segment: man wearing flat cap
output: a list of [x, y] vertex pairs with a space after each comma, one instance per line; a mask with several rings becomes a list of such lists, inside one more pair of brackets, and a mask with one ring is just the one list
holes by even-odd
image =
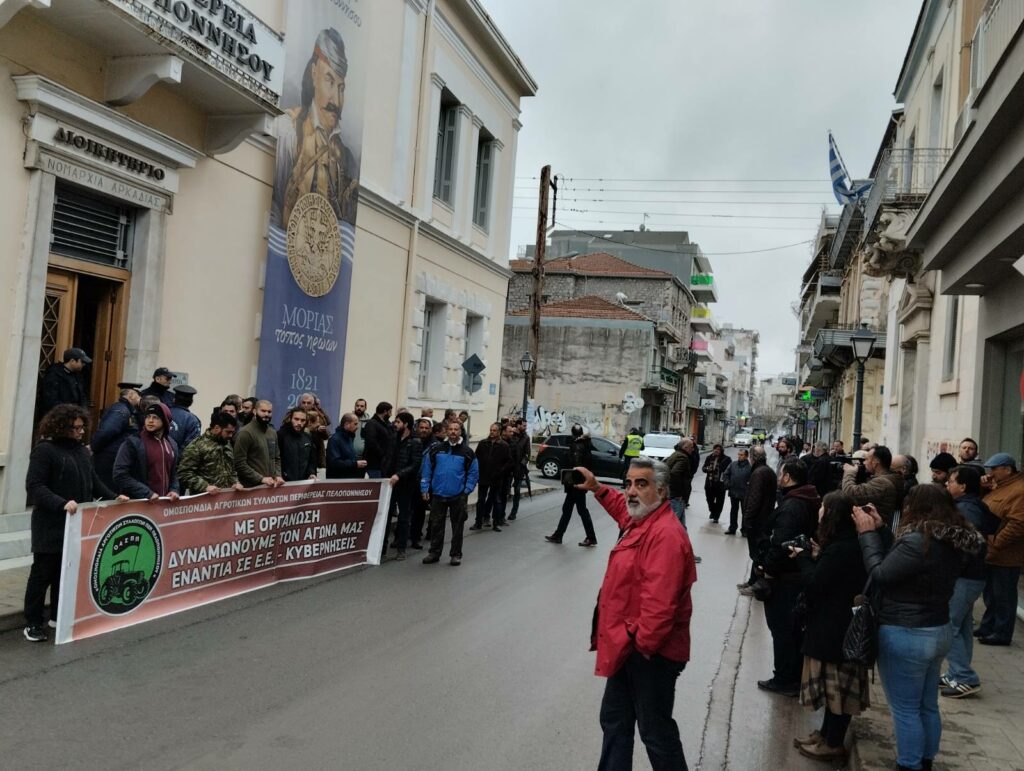
[[81, 348], [69, 348], [63, 352], [62, 362], [53, 364], [49, 367], [42, 380], [40, 398], [40, 414], [44, 414], [54, 407], [61, 404], [72, 404], [88, 409], [89, 400], [84, 380], [81, 374], [86, 365], [91, 364], [91, 359]]
[[180, 452], [184, 451], [190, 443], [198, 438], [202, 433], [201, 423], [198, 417], [189, 410], [198, 391], [192, 386], [182, 384], [173, 388], [173, 403], [171, 409], [172, 424], [167, 434], [177, 443]]
[[341, 123], [348, 63], [341, 35], [332, 27], [319, 32], [302, 79], [301, 106], [287, 110], [278, 123], [278, 146], [271, 216], [272, 224], [286, 230], [292, 210], [299, 198], [306, 193], [318, 193], [328, 200], [338, 219], [355, 224], [358, 182], [358, 163], [354, 155], [342, 142]]
[[151, 396], [155, 396], [164, 404], [169, 408], [173, 405], [173, 396], [171, 386], [173, 375], [172, 371], [166, 367], [160, 366], [154, 372], [151, 384], [146, 388], [141, 391], [141, 397]]
[[984, 502], [1000, 521], [995, 534], [988, 537], [988, 548], [986, 558], [986, 584], [983, 594], [986, 609], [979, 627], [974, 633], [984, 645], [1010, 645], [1015, 627], [1018, 599], [1018, 584], [1024, 560], [1024, 476], [1019, 469], [1016, 459], [1006, 452], [993, 454], [984, 464], [987, 473], [982, 482], [990, 491], [984, 496]]

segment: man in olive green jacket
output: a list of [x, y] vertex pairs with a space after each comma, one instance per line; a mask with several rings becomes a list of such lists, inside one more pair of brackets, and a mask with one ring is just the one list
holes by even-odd
[[247, 488], [263, 485], [274, 487], [285, 484], [282, 474], [277, 435], [271, 424], [272, 404], [265, 400], [260, 400], [255, 407], [253, 419], [237, 434], [234, 447], [234, 464], [239, 481]]

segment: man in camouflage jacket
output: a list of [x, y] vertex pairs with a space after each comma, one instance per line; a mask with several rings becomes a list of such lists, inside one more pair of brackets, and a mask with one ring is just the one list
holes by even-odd
[[237, 426], [237, 419], [226, 412], [220, 412], [215, 415], [207, 432], [188, 445], [180, 460], [178, 474], [182, 490], [187, 489], [193, 494], [218, 492], [220, 489], [231, 488], [238, 491], [244, 489], [238, 480], [235, 469], [231, 442]]

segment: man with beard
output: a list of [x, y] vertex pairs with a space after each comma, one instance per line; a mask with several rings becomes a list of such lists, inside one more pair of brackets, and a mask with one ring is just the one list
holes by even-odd
[[334, 28], [327, 28], [318, 33], [310, 58], [302, 75], [300, 106], [288, 110], [277, 123], [277, 156], [271, 214], [271, 223], [282, 229], [287, 229], [293, 207], [301, 196], [308, 193], [318, 193], [328, 200], [337, 218], [354, 226], [358, 191], [358, 163], [353, 153], [343, 144], [341, 123], [348, 63], [343, 38]]
[[285, 481], [295, 481], [317, 479], [317, 453], [313, 440], [306, 430], [308, 420], [306, 412], [299, 406], [290, 410], [286, 415], [283, 424], [277, 433], [279, 450], [281, 461], [282, 476]]
[[479, 480], [478, 497], [475, 522], [469, 529], [475, 531], [492, 524], [494, 532], [501, 532], [502, 519], [505, 503], [505, 478], [511, 467], [512, 458], [510, 447], [500, 436], [500, 425], [494, 422], [489, 428], [489, 436], [479, 442], [475, 451], [479, 469]]
[[164, 496], [177, 501], [180, 490], [177, 469], [179, 451], [175, 441], [168, 436], [171, 419], [170, 409], [162, 402], [149, 406], [145, 411], [143, 427], [139, 435], [126, 438], [118, 452], [114, 465], [113, 476], [116, 493], [127, 495], [132, 499], [153, 500]]
[[272, 412], [272, 403], [266, 400], [259, 400], [256, 406], [254, 419], [237, 434], [234, 449], [234, 462], [239, 481], [247, 488], [257, 487], [261, 484], [270, 487], [284, 485], [277, 436], [271, 424]]
[[391, 422], [391, 417], [393, 408], [390, 403], [382, 401], [377, 405], [374, 416], [363, 426], [362, 435], [364, 442], [364, 452], [363, 457], [367, 463], [367, 476], [372, 479], [391, 475], [394, 462], [394, 453], [397, 440], [396, 434]]
[[243, 427], [248, 424], [252, 420], [257, 399], [251, 396], [241, 400], [237, 416], [238, 424]]
[[758, 556], [758, 570], [765, 578], [773, 579], [771, 595], [764, 601], [766, 621], [773, 638], [774, 677], [756, 682], [759, 688], [786, 696], [798, 696], [803, 662], [802, 647], [802, 633], [794, 622], [793, 613], [803, 586], [799, 563], [790, 557], [786, 544], [800, 536], [810, 539], [816, 532], [821, 501], [816, 489], [808, 483], [806, 466], [797, 459], [789, 459], [779, 472], [779, 483], [783, 501], [766, 522], [765, 535]]
[[140, 392], [142, 396], [152, 395], [158, 397], [160, 401], [170, 408], [173, 404], [173, 394], [170, 386], [173, 378], [173, 373], [169, 368], [161, 366], [154, 371], [151, 384]]
[[[420, 495], [414, 495], [410, 535], [410, 548], [417, 550], [422, 550], [423, 527], [426, 521], [426, 513], [428, 509], [428, 502]], [[433, 421], [428, 418], [420, 418], [416, 423], [416, 435], [421, 445], [421, 461], [420, 470], [422, 467], [422, 455], [428, 452], [437, 441], [433, 435]]]
[[461, 565], [464, 529], [467, 513], [467, 499], [476, 487], [478, 480], [478, 465], [473, 451], [462, 437], [462, 426], [457, 419], [446, 424], [446, 441], [436, 444], [423, 457], [421, 476], [421, 492], [423, 499], [430, 501], [430, 548], [427, 556], [422, 560], [425, 565], [439, 562], [444, 543], [446, 517], [451, 519], [452, 535], [450, 546], [450, 565], [455, 566]]
[[608, 678], [600, 711], [603, 740], [599, 769], [631, 769], [637, 726], [653, 769], [687, 769], [677, 724], [672, 717], [676, 681], [689, 659], [692, 606], [690, 591], [697, 576], [690, 540], [667, 500], [669, 492], [668, 468], [661, 462], [642, 457], [633, 460], [627, 472], [624, 492], [599, 484], [588, 468], [576, 468], [585, 481], [576, 487], [584, 494], [590, 490], [623, 532], [617, 545], [611, 550], [592, 629], [591, 650], [597, 650], [595, 674]]
[[[401, 411], [396, 418], [398, 429], [395, 470], [389, 480], [394, 493], [398, 514], [397, 528], [395, 536], [395, 544], [397, 551], [396, 559], [402, 560], [406, 559], [406, 548], [409, 538], [414, 499], [422, 497], [417, 495], [422, 456], [422, 445], [419, 438], [413, 433], [414, 417], [406, 411]], [[387, 537], [386, 531], [383, 543], [386, 551]]]
[[244, 490], [243, 486], [238, 481], [234, 466], [231, 442], [235, 435], [238, 420], [226, 412], [218, 412], [213, 418], [209, 429], [201, 436], [189, 445], [182, 455], [178, 470], [179, 477], [182, 487], [193, 494], [206, 493], [214, 494], [223, 489]]
[[359, 458], [355, 450], [355, 440], [359, 427], [358, 418], [352, 413], [346, 413], [341, 417], [341, 422], [329, 441], [326, 450], [326, 479], [365, 479], [366, 461]]
[[958, 449], [959, 460], [960, 464], [965, 465], [972, 464], [981, 467], [981, 463], [978, 459], [979, 450], [977, 442], [973, 439], [968, 437], [962, 440]]
[[355, 433], [354, 448], [357, 456], [360, 460], [364, 458], [365, 442], [362, 436], [362, 430], [371, 417], [367, 414], [367, 403], [365, 399], [359, 398], [355, 402], [352, 414], [357, 418], [358, 424]]

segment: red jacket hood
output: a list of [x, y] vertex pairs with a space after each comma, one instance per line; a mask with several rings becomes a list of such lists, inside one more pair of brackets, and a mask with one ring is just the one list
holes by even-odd
[[785, 497], [792, 497], [804, 500], [813, 501], [820, 501], [820, 497], [815, 487], [809, 484], [798, 486], [785, 491]]

